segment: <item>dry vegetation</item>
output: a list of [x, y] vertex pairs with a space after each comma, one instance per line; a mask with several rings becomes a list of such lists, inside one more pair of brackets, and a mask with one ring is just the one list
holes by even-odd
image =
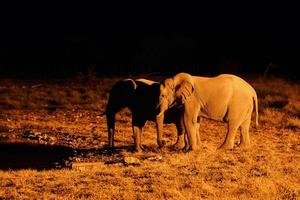
[[[132, 153], [130, 147], [133, 143], [130, 122], [130, 113], [127, 109], [118, 115], [116, 139], [116, 144], [119, 148], [114, 152], [106, 151], [106, 119], [100, 116], [104, 109], [109, 89], [120, 77], [99, 79], [88, 81], [26, 81], [4, 80], [0, 81], [0, 143], [17, 142], [37, 143], [41, 145], [60, 145], [71, 148], [73, 152], [69, 161], [73, 163], [88, 162], [100, 162], [95, 168], [87, 169], [69, 169], [66, 165], [56, 165], [57, 169], [38, 170], [34, 164], [32, 168], [24, 167], [20, 169], [0, 169], [0, 199], [182, 199], [296, 199], [300, 197], [300, 83], [276, 78], [247, 78], [257, 91], [259, 97], [260, 125], [257, 129], [252, 126], [251, 130], [252, 148], [248, 150], [235, 149], [227, 152], [215, 150], [223, 141], [227, 125], [204, 118], [200, 128], [202, 144], [200, 151], [187, 153], [174, 152], [169, 147], [162, 150], [157, 149], [154, 124], [149, 121], [144, 129], [143, 142], [145, 149], [144, 153]], [[166, 125], [165, 134], [168, 146], [174, 143], [176, 139], [175, 129], [174, 125]], [[134, 165], [124, 164], [124, 157], [131, 157], [138, 158], [141, 163]], [[22, 156], [27, 160], [33, 159], [25, 145]], [[40, 162], [50, 157], [46, 155], [38, 158]], [[36, 153], [41, 151], [36, 145]], [[7, 159], [2, 152], [2, 159]], [[160, 80], [160, 76], [153, 79]], [[4, 152], [5, 148], [0, 149]]]

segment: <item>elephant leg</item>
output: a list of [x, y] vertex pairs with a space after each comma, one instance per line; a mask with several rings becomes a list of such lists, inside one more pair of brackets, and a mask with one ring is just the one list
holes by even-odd
[[189, 151], [190, 147], [190, 144], [189, 144], [187, 132], [185, 132], [184, 135], [184, 139], [185, 145], [183, 149], [183, 152], [185, 152]]
[[197, 123], [195, 127], [196, 127], [196, 141], [198, 147], [201, 143], [200, 138], [199, 126], [200, 128], [200, 123]]
[[141, 141], [142, 129], [146, 122], [146, 120], [142, 120], [141, 117], [134, 116], [132, 120], [133, 133], [134, 139], [134, 147], [135, 151], [136, 151], [140, 152], [142, 150], [141, 145]]
[[142, 128], [138, 126], [133, 126], [133, 130], [134, 142], [134, 150], [138, 152], [140, 152], [142, 150], [141, 147], [141, 140]]
[[228, 125], [228, 131], [225, 139], [223, 143], [219, 148], [220, 149], [233, 149], [234, 143], [234, 141], [238, 127], [238, 126], [230, 124], [229, 122]]
[[157, 143], [159, 148], [162, 148], [164, 146], [165, 142], [162, 140], [163, 130], [164, 115], [163, 115], [156, 117], [156, 121], [157, 137]]
[[247, 118], [249, 111], [248, 107], [245, 108], [245, 105], [237, 104], [236, 103], [238, 102], [232, 102], [232, 104], [228, 109], [228, 131], [225, 139], [223, 143], [220, 147], [222, 149], [233, 149], [235, 137], [238, 129], [246, 118]]
[[197, 150], [198, 148], [197, 143], [196, 130], [195, 125], [191, 122], [186, 122], [185, 124], [187, 131], [187, 143], [185, 149], [185, 151], [188, 147], [189, 149], [187, 150]]
[[196, 133], [196, 139], [197, 145], [198, 147], [201, 143], [200, 138], [200, 134], [199, 130], [200, 126], [200, 119], [201, 119], [199, 115], [197, 118], [197, 120], [195, 125]]
[[108, 140], [109, 148], [114, 148], [114, 131], [115, 133], [114, 128], [109, 128], [108, 135]]
[[114, 114], [110, 113], [107, 113], [106, 116], [107, 120], [108, 134], [108, 147], [112, 149], [114, 148], [114, 142], [115, 126], [115, 114], [113, 113]]
[[[194, 122], [195, 112], [196, 109], [191, 106], [187, 106], [185, 111], [184, 114], [184, 124], [187, 135], [188, 142], [189, 146], [189, 150], [196, 150], [198, 149], [197, 142], [197, 133], [196, 128], [197, 128], [196, 124], [198, 124]], [[185, 149], [186, 151], [186, 148]]]
[[174, 149], [178, 150], [183, 148], [184, 147], [185, 139], [185, 134], [183, 120], [181, 119], [180, 118], [179, 122], [176, 123], [177, 135], [177, 140], [175, 144], [173, 145]]
[[246, 113], [247, 113], [245, 118], [246, 120], [242, 122], [240, 126], [241, 132], [241, 137], [239, 147], [243, 148], [247, 148], [250, 147], [250, 144], [249, 129], [251, 121], [251, 116], [253, 108], [253, 106], [252, 102], [251, 102], [249, 107]]
[[[195, 125], [196, 135], [195, 141], [196, 145], [196, 149], [198, 149], [201, 143], [200, 139], [200, 135], [199, 128], [200, 124], [197, 124]], [[184, 140], [185, 138], [185, 146], [183, 150], [185, 152], [189, 151], [190, 147], [189, 141], [187, 133], [183, 134], [185, 135]]]
[[185, 141], [184, 137], [185, 137], [184, 133], [180, 132], [182, 133], [178, 133], [177, 140], [175, 144], [173, 145], [174, 149], [178, 150], [183, 148], [185, 143]]
[[241, 140], [239, 146], [242, 148], [247, 148], [251, 145], [250, 144], [249, 129], [251, 121], [251, 117], [247, 119], [242, 123], [240, 127], [241, 127]]

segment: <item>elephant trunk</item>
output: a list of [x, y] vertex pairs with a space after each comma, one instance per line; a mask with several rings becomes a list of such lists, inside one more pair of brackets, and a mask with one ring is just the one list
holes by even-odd
[[160, 113], [156, 116], [156, 120], [157, 134], [157, 141], [158, 145], [160, 148], [164, 146], [164, 143], [162, 139], [163, 130], [164, 116], [164, 112], [168, 109], [168, 105], [167, 102], [160, 102], [159, 107], [158, 105]]

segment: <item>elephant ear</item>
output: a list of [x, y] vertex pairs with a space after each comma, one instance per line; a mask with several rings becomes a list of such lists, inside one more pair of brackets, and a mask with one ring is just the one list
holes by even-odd
[[192, 83], [188, 81], [184, 80], [186, 81], [183, 81], [178, 85], [175, 87], [175, 96], [177, 101], [179, 100], [181, 104], [184, 104], [192, 95], [194, 91], [194, 88]]

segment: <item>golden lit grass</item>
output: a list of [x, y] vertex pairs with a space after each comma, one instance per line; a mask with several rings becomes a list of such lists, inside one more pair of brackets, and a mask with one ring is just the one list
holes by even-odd
[[[141, 166], [124, 166], [123, 164], [101, 165], [95, 171], [53, 170], [40, 172], [31, 170], [0, 172], [0, 184], [1, 188], [0, 197], [11, 198], [26, 197], [31, 198], [50, 197], [73, 199], [83, 198], [102, 199], [155, 199], [159, 198], [182, 199], [198, 199], [202, 198], [217, 199], [269, 199], [290, 197], [285, 199], [294, 199], [300, 194], [300, 190], [298, 181], [300, 177], [300, 169], [298, 164], [300, 160], [298, 147], [292, 146], [299, 143], [299, 137], [294, 137], [292, 132], [285, 132], [278, 136], [263, 136], [267, 131], [271, 134], [278, 134], [276, 130], [262, 130], [252, 137], [253, 145], [252, 149], [248, 151], [235, 150], [227, 152], [216, 151], [213, 144], [205, 143], [201, 151], [187, 154], [167, 152], [157, 153], [162, 155], [163, 161], [142, 161]], [[141, 156], [124, 151], [123, 154], [137, 157]], [[281, 138], [286, 138], [288, 142], [282, 142]], [[297, 152], [291, 148], [298, 148]], [[208, 126], [214, 126], [210, 122]]]
[[291, 128], [300, 129], [300, 119], [296, 117], [290, 117], [292, 118], [288, 118], [287, 121], [287, 126]]
[[[88, 170], [47, 170], [43, 171], [25, 170], [0, 171], [0, 199], [166, 199], [296, 199], [300, 197], [300, 151], [299, 110], [300, 95], [298, 84], [275, 78], [266, 80], [260, 79], [250, 80], [258, 92], [259, 100], [262, 104], [259, 120], [261, 125], [257, 128], [251, 127], [250, 134], [252, 145], [250, 149], [244, 150], [237, 147], [231, 151], [220, 151], [215, 149], [225, 140], [226, 124], [206, 119], [202, 120], [200, 128], [201, 138], [201, 150], [184, 154], [172, 151], [167, 148], [161, 151], [157, 149], [154, 123], [148, 122], [144, 129], [142, 141], [146, 151], [139, 153], [133, 153], [125, 148], [115, 153], [122, 157], [129, 156], [139, 158], [142, 164], [138, 166], [126, 166], [120, 162], [112, 164], [105, 164], [105, 160], [100, 157], [97, 161], [101, 163], [96, 169]], [[102, 148], [107, 140], [105, 119], [98, 116], [100, 112], [96, 109], [103, 111], [107, 98], [106, 93], [116, 79], [100, 79], [101, 84], [93, 86], [88, 85], [84, 86], [78, 84], [74, 89], [62, 84], [53, 85], [44, 83], [49, 95], [36, 100], [32, 107], [24, 110], [22, 99], [26, 102], [30, 101], [31, 96], [37, 99], [43, 88], [38, 87], [25, 98], [22, 90], [18, 87], [25, 83], [21, 82], [14, 83], [18, 88], [19, 93], [15, 93], [15, 102], [10, 102], [15, 109], [5, 109], [0, 113], [1, 135], [18, 133], [28, 129], [35, 131], [46, 131], [50, 134], [61, 134], [65, 132], [71, 135], [85, 135], [91, 137], [96, 134], [99, 139], [98, 148]], [[117, 115], [116, 147], [132, 145], [133, 142], [130, 123], [130, 112], [126, 110]], [[71, 95], [72, 100], [58, 99], [63, 108], [59, 108], [54, 111], [42, 105], [47, 100], [54, 100], [57, 89], [61, 90], [60, 98]], [[165, 125], [165, 136], [168, 147], [176, 141], [175, 125]], [[82, 141], [81, 146], [85, 148], [93, 148], [94, 144], [88, 141]], [[154, 156], [162, 156], [162, 160], [151, 160], [146, 158]], [[11, 82], [3, 85], [10, 90]], [[61, 136], [57, 135], [59, 142], [65, 139]], [[82, 98], [80, 94], [87, 94], [88, 98]], [[7, 106], [5, 99], [0, 106]], [[8, 99], [14, 99], [9, 92]], [[92, 104], [83, 104], [89, 100]], [[77, 144], [69, 144], [77, 148]], [[18, 102], [20, 106], [13, 105]]]

